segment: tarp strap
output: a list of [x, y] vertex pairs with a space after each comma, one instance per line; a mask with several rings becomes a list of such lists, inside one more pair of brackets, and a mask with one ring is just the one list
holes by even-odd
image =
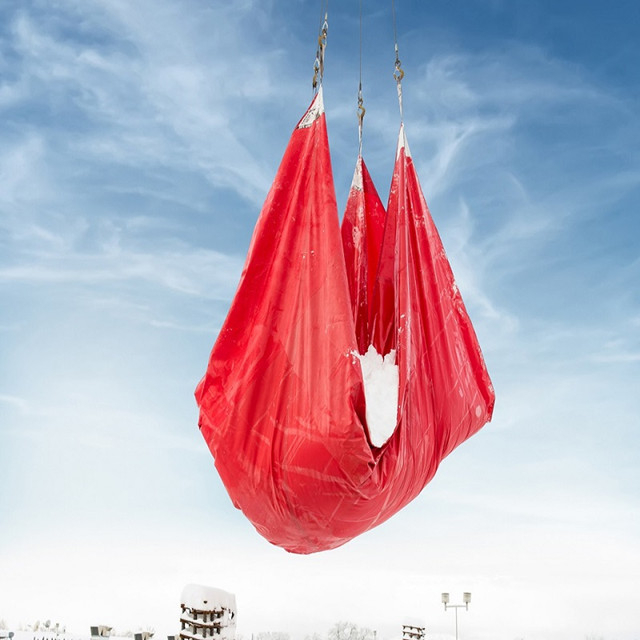
[[362, 0], [360, 0], [359, 5], [359, 80], [357, 116], [358, 116], [359, 146], [359, 156], [362, 152], [362, 141], [363, 121], [366, 111], [363, 105], [362, 86]]
[[396, 80], [401, 121], [403, 123], [403, 113], [402, 90], [401, 82], [404, 76], [404, 71], [401, 66], [401, 62], [399, 58], [399, 53], [397, 35], [396, 19], [395, 2], [392, 0], [392, 6], [393, 26], [394, 34], [395, 56], [395, 67], [393, 75], [395, 80]]
[[317, 93], [318, 88], [322, 85], [324, 69], [324, 59], [327, 40], [328, 28], [328, 0], [324, 0], [321, 4], [324, 15], [324, 19], [321, 18], [317, 47], [316, 56], [313, 67], [314, 69], [312, 84], [313, 94]]
[[363, 121], [366, 111], [365, 107], [363, 105], [363, 101], [361, 87], [360, 83], [358, 94], [358, 102], [357, 113], [358, 119], [359, 141], [359, 156], [362, 152], [362, 141]]

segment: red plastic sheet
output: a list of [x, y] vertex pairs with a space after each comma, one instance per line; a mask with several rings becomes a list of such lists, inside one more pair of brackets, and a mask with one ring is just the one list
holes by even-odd
[[365, 353], [370, 343], [373, 306], [372, 301], [386, 218], [386, 212], [377, 192], [362, 156], [359, 154], [341, 228], [343, 245], [358, 346], [360, 353]]
[[[200, 427], [230, 497], [267, 540], [295, 553], [310, 553], [336, 547], [389, 518], [415, 497], [433, 476], [442, 458], [490, 419], [493, 406], [493, 392], [478, 345], [426, 204], [401, 130], [384, 237], [379, 245], [381, 207], [367, 188], [349, 196], [365, 203], [355, 216], [348, 212], [343, 224], [344, 252], [338, 221], [321, 89], [292, 136], [259, 218], [236, 296], [212, 351], [207, 371], [195, 392], [200, 409]], [[392, 437], [380, 450], [370, 446], [367, 437], [364, 394], [360, 362], [354, 354], [366, 346], [362, 331], [381, 353], [396, 348], [400, 376], [398, 422]], [[372, 246], [356, 242], [350, 248], [348, 239], [370, 238]], [[363, 185], [373, 186], [362, 162]], [[356, 297], [366, 290], [366, 312]]]

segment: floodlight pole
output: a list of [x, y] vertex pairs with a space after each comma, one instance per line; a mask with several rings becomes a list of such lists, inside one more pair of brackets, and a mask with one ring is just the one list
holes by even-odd
[[458, 640], [458, 609], [461, 608], [468, 610], [468, 606], [471, 600], [471, 592], [463, 592], [463, 604], [456, 604], [458, 605], [449, 604], [449, 592], [442, 592], [442, 602], [444, 606], [445, 611], [450, 608], [453, 608], [455, 611], [455, 636], [456, 640]]

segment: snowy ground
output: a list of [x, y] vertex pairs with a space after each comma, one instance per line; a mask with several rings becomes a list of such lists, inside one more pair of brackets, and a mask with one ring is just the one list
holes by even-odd
[[[56, 634], [28, 631], [21, 631], [15, 630], [13, 640], [91, 640], [91, 635], [88, 628], [86, 634], [78, 633]], [[385, 638], [385, 640], [402, 640], [402, 624], [415, 624], [407, 619], [404, 619], [397, 624], [397, 634], [390, 635], [378, 632], [376, 638]], [[450, 640], [454, 637], [453, 630], [451, 634], [446, 634], [430, 633], [427, 624], [427, 629], [426, 640]], [[309, 633], [307, 639], [290, 636], [290, 640], [326, 640], [327, 634]], [[128, 631], [122, 632], [128, 635], [115, 635], [109, 636], [108, 640], [133, 640], [133, 633], [139, 633], [141, 630], [134, 630], [129, 636]], [[247, 635], [240, 632], [236, 634], [236, 640], [251, 640], [253, 634]], [[258, 634], [258, 639], [261, 635], [266, 637], [271, 636], [276, 637], [289, 635], [275, 632], [269, 633], [266, 632]], [[167, 636], [163, 634], [157, 633], [153, 635], [153, 640], [167, 640]], [[5, 640], [3, 633], [8, 633], [14, 629], [9, 629], [0, 633], [0, 640]], [[421, 620], [419, 624], [425, 624]], [[176, 631], [176, 637], [179, 631]]]
[[[73, 633], [58, 634], [44, 633], [41, 631], [15, 631], [13, 640], [91, 640], [90, 628], [87, 628], [87, 634], [78, 633], [78, 629]], [[134, 633], [140, 633], [141, 631], [136, 629], [130, 633], [127, 631], [123, 632], [127, 635], [113, 635], [103, 640], [134, 640]], [[153, 640], [167, 640], [165, 635], [154, 634]], [[179, 629], [179, 623], [176, 623], [176, 629]], [[176, 630], [176, 635], [179, 633]]]

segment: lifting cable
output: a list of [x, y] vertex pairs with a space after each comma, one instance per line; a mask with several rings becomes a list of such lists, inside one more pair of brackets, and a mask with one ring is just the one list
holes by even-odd
[[362, 13], [362, 6], [363, 0], [359, 0], [359, 79], [357, 116], [358, 118], [359, 144], [359, 157], [362, 153], [362, 139], [363, 121], [366, 110], [363, 105], [362, 86], [362, 20], [363, 22]]
[[398, 42], [397, 35], [396, 19], [395, 2], [392, 0], [393, 32], [394, 30], [395, 60], [395, 67], [393, 75], [394, 79], [396, 80], [401, 120], [403, 124], [403, 114], [402, 91], [401, 82], [404, 76], [404, 72], [401, 66], [401, 62], [399, 58]]
[[[321, 0], [321, 12], [316, 54], [313, 67], [312, 90], [315, 95], [322, 84], [324, 71], [324, 61], [328, 30], [328, 0]], [[401, 122], [401, 124], [403, 120], [402, 80], [405, 74], [399, 57], [396, 17], [395, 0], [392, 0], [392, 16], [394, 39], [395, 60], [393, 76], [396, 81]], [[366, 110], [363, 105], [362, 86], [362, 8], [363, 0], [359, 0], [359, 78], [357, 115], [359, 124], [359, 153], [362, 148], [362, 133], [363, 121]]]
[[328, 0], [321, 0], [321, 13], [316, 55], [313, 67], [314, 71], [312, 83], [312, 89], [314, 96], [322, 84], [324, 69], [324, 57], [327, 40], [328, 26]]

